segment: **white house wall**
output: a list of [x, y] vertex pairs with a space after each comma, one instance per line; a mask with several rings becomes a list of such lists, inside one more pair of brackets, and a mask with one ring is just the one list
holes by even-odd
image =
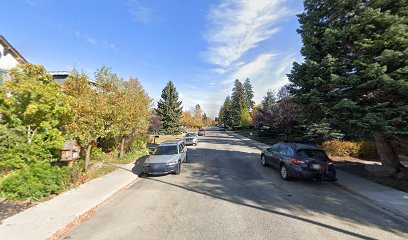
[[5, 56], [4, 51], [4, 45], [3, 47], [0, 43], [0, 71], [7, 71], [17, 66], [20, 63], [11, 55], [13, 54], [7, 53]]

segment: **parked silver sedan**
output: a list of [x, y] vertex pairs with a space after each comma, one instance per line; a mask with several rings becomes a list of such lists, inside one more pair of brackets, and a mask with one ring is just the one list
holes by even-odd
[[187, 162], [187, 148], [186, 148], [183, 140], [179, 140], [177, 141], [165, 142], [159, 145], [152, 155], [146, 160], [143, 166], [143, 171], [146, 175], [153, 174], [165, 174], [169, 173], [180, 174], [181, 170], [181, 166], [183, 162]]
[[192, 132], [188, 133], [187, 133], [184, 139], [185, 139], [186, 146], [187, 145], [198, 145], [198, 135], [196, 133]]

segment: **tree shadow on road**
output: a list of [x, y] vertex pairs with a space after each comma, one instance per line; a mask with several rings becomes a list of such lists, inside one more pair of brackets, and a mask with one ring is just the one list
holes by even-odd
[[[402, 222], [386, 215], [375, 209], [371, 208], [350, 194], [330, 183], [321, 183], [310, 181], [284, 181], [279, 178], [276, 169], [260, 167], [260, 153], [249, 153], [246, 145], [240, 141], [216, 140], [208, 140], [209, 143], [223, 144], [224, 148], [246, 146], [243, 151], [232, 149], [192, 148], [188, 150], [189, 163], [183, 169], [183, 173], [189, 181], [181, 181], [176, 178], [145, 178], [150, 181], [154, 181], [200, 194], [248, 207], [312, 224], [346, 234], [353, 237], [364, 239], [375, 239], [370, 237], [318, 221], [308, 217], [316, 214], [327, 215], [354, 224], [372, 226], [397, 234], [406, 233], [407, 229]], [[296, 214], [289, 214], [275, 209], [286, 209]]]

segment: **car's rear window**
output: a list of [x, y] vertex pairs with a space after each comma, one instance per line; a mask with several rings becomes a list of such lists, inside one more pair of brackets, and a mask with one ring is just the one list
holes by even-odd
[[155, 152], [154, 151], [154, 155], [171, 155], [178, 154], [178, 152], [177, 145], [170, 145], [168, 146], [158, 146]]
[[193, 133], [188, 133], [187, 132], [186, 137], [194, 137], [197, 135]]
[[326, 153], [322, 150], [314, 149], [299, 149], [301, 150], [297, 150], [297, 155], [301, 158], [313, 158], [322, 159], [326, 159], [327, 157]]

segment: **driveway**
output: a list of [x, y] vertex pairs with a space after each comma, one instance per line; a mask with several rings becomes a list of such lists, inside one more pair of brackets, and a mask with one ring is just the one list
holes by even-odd
[[363, 201], [329, 183], [320, 183], [308, 181], [292, 181], [288, 182], [281, 180], [276, 170], [262, 167], [260, 163], [259, 150], [245, 145], [241, 140], [221, 132], [209, 131], [206, 137], [201, 137], [198, 147], [189, 147], [188, 154], [189, 163], [183, 164], [181, 175], [172, 175], [143, 178], [126, 190], [121, 192], [96, 210], [95, 214], [71, 231], [64, 239], [292, 239], [403, 239], [408, 237], [407, 225], [366, 205]]

